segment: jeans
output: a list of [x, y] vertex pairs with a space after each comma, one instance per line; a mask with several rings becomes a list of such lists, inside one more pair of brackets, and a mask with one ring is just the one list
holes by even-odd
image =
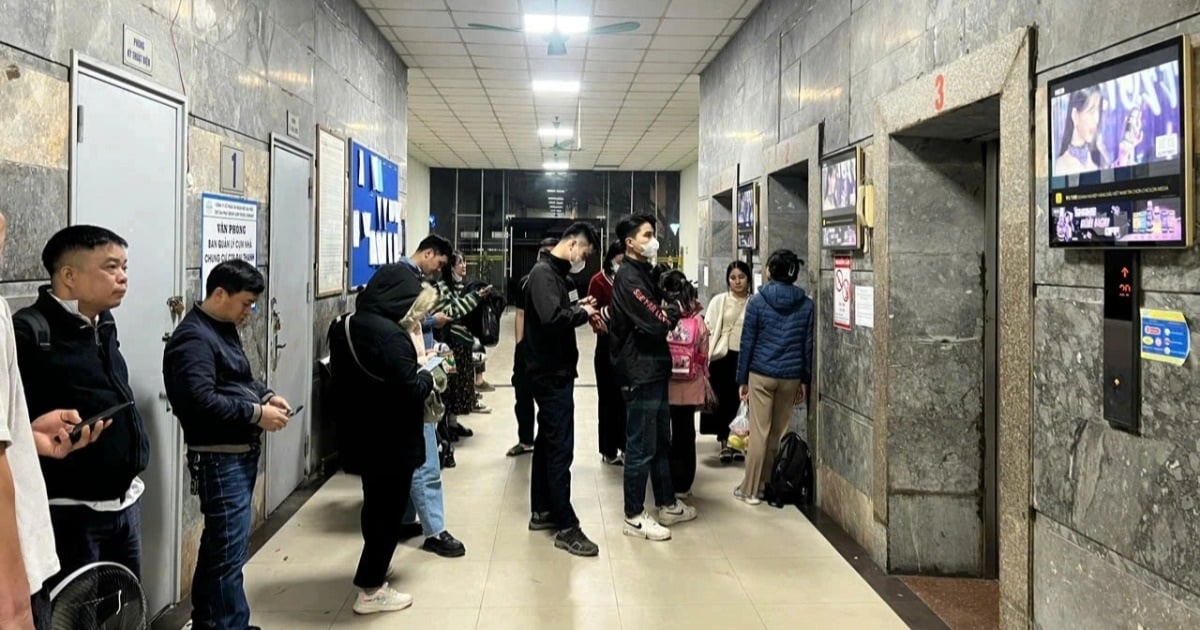
[[535, 438], [534, 432], [535, 426], [535, 401], [525, 372], [526, 366], [522, 356], [521, 341], [516, 350], [516, 357], [514, 361], [514, 371], [511, 381], [516, 399], [514, 410], [518, 425], [518, 442], [527, 445], [533, 445]]
[[574, 378], [544, 376], [533, 380], [531, 387], [539, 411], [537, 421], [538, 428], [533, 456], [531, 475], [531, 510], [536, 513], [550, 513], [559, 532], [578, 526], [579, 522], [571, 504], [571, 475], [570, 470], [573, 460], [574, 438], [574, 403], [573, 398]]
[[670, 407], [671, 427], [670, 465], [672, 482], [675, 492], [682, 493], [689, 492], [694, 482], [697, 466], [695, 419], [696, 408], [692, 406], [672, 406]]
[[249, 626], [250, 612], [244, 589], [243, 568], [248, 559], [250, 533], [253, 513], [252, 502], [261, 451], [256, 449], [246, 453], [231, 454], [188, 451], [187, 458], [195, 492], [199, 498], [204, 523], [192, 587], [193, 627], [198, 629], [243, 630]]
[[140, 578], [141, 559], [141, 499], [121, 512], [99, 512], [85, 506], [50, 506], [57, 553], [61, 568], [59, 572], [46, 582], [47, 593], [73, 572], [89, 564], [102, 561], [113, 562], [123, 565]]
[[675, 499], [671, 476], [670, 457], [671, 423], [668, 398], [668, 380], [658, 382], [622, 388], [627, 405], [627, 433], [624, 474], [624, 508], [626, 517], [633, 518], [644, 512], [647, 476], [651, 481], [657, 506], [664, 507], [674, 504]]
[[356, 587], [366, 590], [375, 589], [383, 585], [396, 547], [399, 542], [404, 503], [402, 498], [408, 489], [410, 495], [414, 471], [409, 467], [383, 472], [365, 470], [361, 478], [363, 490], [363, 503], [360, 515], [361, 528], [364, 545], [353, 582]]
[[599, 451], [602, 456], [612, 458], [625, 449], [626, 435], [626, 413], [610, 356], [610, 339], [608, 334], [602, 334], [597, 337], [597, 343], [594, 362], [597, 384], [598, 406], [598, 427]]
[[425, 448], [425, 461], [413, 474], [408, 505], [403, 517], [403, 523], [413, 523], [419, 515], [425, 537], [433, 537], [445, 531], [444, 499], [436, 431], [436, 424], [425, 422], [424, 426]]

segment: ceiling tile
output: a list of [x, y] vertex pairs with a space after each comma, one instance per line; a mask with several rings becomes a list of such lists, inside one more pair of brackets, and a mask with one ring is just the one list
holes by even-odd
[[743, 18], [749, 16], [758, 5], [760, 0], [747, 0], [741, 9], [737, 12], [737, 16]]
[[720, 34], [726, 36], [732, 36], [738, 31], [744, 21], [739, 19], [737, 20], [731, 20], [726, 26]]
[[415, 56], [413, 59], [413, 65], [429, 68], [469, 68], [473, 66], [471, 58], [466, 56]]
[[432, 68], [425, 71], [430, 80], [438, 78], [454, 78], [458, 79], [469, 78], [476, 78], [477, 74], [474, 68]]
[[525, 58], [480, 57], [473, 57], [475, 66], [480, 69], [480, 75], [483, 76], [483, 69], [494, 70], [506, 70], [504, 71], [518, 70], [527, 73], [528, 63]]
[[468, 29], [468, 24], [475, 23], [517, 29], [523, 28], [523, 16], [519, 13], [492, 13], [473, 11], [454, 11], [450, 14], [453, 18], [453, 22], [460, 28]]
[[694, 19], [665, 19], [657, 31], [658, 35], [710, 35], [715, 36], [720, 34], [727, 24], [726, 20]]
[[584, 70], [584, 64], [582, 60], [575, 61], [556, 58], [550, 59], [529, 59], [530, 70], [539, 78], [549, 79], [555, 76], [561, 76], [563, 80], [577, 80], [579, 75]]
[[650, 45], [652, 38], [650, 34], [641, 35], [633, 34], [624, 34], [620, 35], [607, 35], [590, 37], [588, 40], [588, 48], [621, 48], [625, 49], [646, 48]]
[[444, 0], [447, 7], [454, 11], [506, 12], [509, 13], [520, 13], [520, 8], [518, 0]]
[[596, 0], [594, 8], [593, 15], [599, 16], [626, 17], [636, 18], [641, 17], [661, 17], [669, 4], [669, 0]]
[[682, 36], [656, 35], [650, 47], [653, 50], [689, 50], [706, 51], [711, 47], [715, 40], [713, 36], [700, 35], [698, 36]]
[[589, 61], [610, 62], [638, 62], [642, 61], [645, 51], [641, 49], [616, 49], [592, 48], [587, 49], [587, 58]]
[[461, 39], [466, 42], [488, 44], [525, 46], [525, 36], [521, 33], [472, 29], [464, 28], [457, 31], [461, 36]]
[[527, 49], [521, 46], [505, 45], [475, 44], [468, 44], [467, 49], [472, 56], [479, 57], [523, 58], [527, 56]]
[[397, 27], [418, 27], [451, 28], [454, 24], [449, 13], [444, 11], [431, 11], [389, 10], [380, 10], [386, 24]]
[[697, 50], [649, 50], [644, 61], [655, 63], [679, 63], [693, 66], [698, 63], [705, 53], [705, 51]]
[[410, 42], [454, 42], [461, 41], [457, 30], [450, 28], [422, 28], [411, 26], [394, 26], [393, 30], [398, 38], [407, 46]]
[[665, 15], [670, 18], [714, 18], [727, 19], [732, 17], [740, 7], [738, 3], [725, 0], [673, 0]]
[[435, 87], [439, 89], [445, 95], [445, 88], [475, 88], [482, 91], [482, 86], [478, 79], [441, 78], [433, 78], [432, 80]]
[[585, 67], [586, 72], [610, 72], [633, 73], [638, 70], [640, 64], [633, 62], [619, 62], [599, 61], [587, 60]]
[[405, 45], [409, 52], [414, 56], [440, 56], [444, 55], [453, 56], [464, 56], [468, 53], [466, 47], [460, 43], [452, 43], [446, 42], [440, 43], [418, 42], [410, 42]]
[[405, 10], [444, 10], [446, 6], [444, 0], [370, 0], [369, 4], [376, 8], [384, 9]]

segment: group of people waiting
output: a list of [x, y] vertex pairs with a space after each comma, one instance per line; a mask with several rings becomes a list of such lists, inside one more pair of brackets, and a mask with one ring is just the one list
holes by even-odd
[[[50, 592], [94, 563], [113, 563], [140, 580], [142, 559], [144, 472], [154, 453], [135, 400], [156, 397], [156, 393], [134, 391], [112, 311], [120, 307], [129, 289], [126, 240], [102, 226], [74, 225], [57, 232], [45, 245], [40, 259], [50, 278], [31, 305], [12, 314], [6, 301], [0, 299], [0, 395], [0, 627], [43, 630], [52, 627], [86, 627], [81, 620], [55, 618]], [[266, 287], [264, 277], [253, 265], [239, 260], [217, 264], [205, 277], [204, 298], [185, 315], [167, 341], [163, 358], [163, 380], [168, 401], [183, 430], [192, 494], [197, 495], [205, 521], [192, 585], [193, 629], [251, 629], [241, 573], [247, 560], [262, 432], [283, 430], [294, 412], [289, 402], [254, 377], [237, 331]], [[0, 214], [0, 251], [6, 236], [6, 219]], [[95, 605], [75, 612], [91, 615]]]

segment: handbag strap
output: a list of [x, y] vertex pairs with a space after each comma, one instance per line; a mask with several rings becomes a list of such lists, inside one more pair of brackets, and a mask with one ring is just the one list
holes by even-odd
[[348, 347], [352, 356], [360, 370], [368, 376], [377, 381], [384, 382], [384, 380], [371, 372], [365, 367], [357, 355], [351, 335], [350, 328], [350, 320], [353, 315], [349, 313], [344, 319], [344, 328]]

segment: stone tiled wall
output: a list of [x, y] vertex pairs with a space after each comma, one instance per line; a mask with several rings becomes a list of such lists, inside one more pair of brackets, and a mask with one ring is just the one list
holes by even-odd
[[[1021, 546], [1001, 549], [1001, 566], [1029, 574], [1030, 593], [1019, 575], [1002, 586], [1005, 627], [1200, 627], [1200, 526], [1200, 434], [1196, 429], [1200, 369], [1194, 360], [1182, 369], [1144, 362], [1143, 427], [1138, 437], [1112, 430], [1101, 418], [1100, 379], [1101, 255], [1049, 250], [1046, 237], [1045, 88], [1032, 96], [1034, 156], [1021, 188], [1033, 190], [1026, 220], [1033, 244], [1012, 239], [1004, 257], [1032, 249], [1036, 292], [1030, 316], [1001, 307], [1000, 325], [1010, 339], [1028, 338], [1035, 367], [1027, 379], [1006, 380], [1003, 396], [1031, 395], [1028, 415], [1001, 415], [1001, 433], [1016, 437], [1012, 447], [1033, 454], [1029, 472], [1001, 469], [1002, 539]], [[900, 87], [930, 81], [928, 91], [911, 93], [911, 98], [933, 98], [932, 72], [999, 41], [1017, 28], [1036, 24], [1030, 68], [1035, 84], [1179, 33], [1200, 33], [1193, 4], [1162, 0], [1139, 3], [1010, 0], [765, 0], [701, 77], [700, 200], [718, 191], [722, 174], [740, 165], [743, 182], [763, 176], [762, 148], [823, 121], [823, 155], [857, 143], [864, 147], [868, 183], [880, 140], [874, 136], [880, 99]], [[880, 349], [871, 330], [831, 335], [831, 258], [825, 253], [820, 260], [822, 394], [818, 475], [822, 505], [880, 561], [891, 537], [972, 527], [978, 515], [963, 506], [880, 506], [880, 481], [914, 472], [901, 458], [871, 457], [884, 436], [907, 430], [902, 419], [879, 428], [875, 416]], [[1200, 252], [1156, 253], [1143, 257], [1144, 304], [1181, 310], [1195, 322], [1200, 318]], [[901, 294], [903, 256], [855, 255], [853, 283]], [[890, 324], [888, 355], [896, 353], [900, 328], [876, 303], [876, 322]], [[1002, 233], [1015, 234], [1019, 215], [1001, 214]], [[1004, 120], [1022, 124], [1006, 133], [1031, 134], [1009, 108]], [[708, 236], [710, 260], [724, 243]], [[1014, 334], [1013, 321], [1027, 322], [1024, 335]], [[887, 194], [887, 180], [878, 182], [877, 197]], [[1006, 104], [1026, 98], [1023, 94], [1006, 97]], [[880, 460], [893, 470], [877, 470]]]
[[[397, 161], [405, 177], [407, 68], [354, 0], [13, 0], [0, 6], [0, 111], [4, 111], [4, 133], [0, 134], [0, 209], [9, 219], [7, 252], [0, 266], [0, 292], [18, 306], [28, 300], [44, 273], [37, 257], [47, 237], [67, 224], [70, 101], [69, 68], [73, 50], [121, 68], [123, 26], [128, 25], [151, 39], [154, 56], [152, 83], [186, 94], [190, 116], [186, 224], [187, 301], [199, 299], [199, 200], [201, 193], [218, 191], [220, 145], [240, 147], [246, 154], [246, 198], [259, 202], [259, 257], [269, 269], [269, 137], [273, 133], [285, 136], [288, 111], [300, 117], [301, 143], [315, 149], [315, 126], [320, 124], [346, 137], [353, 137]], [[202, 520], [194, 498], [185, 497], [182, 588], [188, 591]], [[316, 357], [326, 354], [325, 332], [332, 318], [351, 307], [350, 296], [342, 295], [316, 301], [313, 333]], [[249, 357], [257, 373], [265, 373], [267, 309], [260, 309], [242, 333]], [[259, 482], [257, 523], [264, 517], [263, 484]]]

